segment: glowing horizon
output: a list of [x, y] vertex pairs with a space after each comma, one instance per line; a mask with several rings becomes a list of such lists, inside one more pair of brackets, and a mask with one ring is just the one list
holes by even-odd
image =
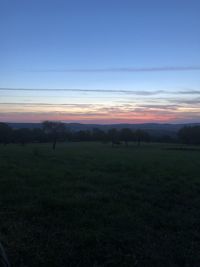
[[[151, 122], [162, 123], [169, 123], [198, 122], [200, 118], [200, 93], [195, 90], [182, 90], [175, 93], [166, 91], [140, 91], [139, 95], [137, 91], [127, 95], [127, 91], [121, 91], [118, 99], [113, 97], [113, 92], [107, 92], [106, 97], [104, 92], [99, 92], [93, 91], [99, 95], [91, 98], [91, 94], [87, 95], [87, 94], [79, 98], [76, 91], [73, 93], [66, 91], [62, 92], [61, 95], [55, 95], [55, 89], [52, 89], [47, 92], [41, 90], [37, 92], [37, 96], [32, 96], [36, 92], [28, 90], [18, 92], [19, 101], [20, 100], [25, 97], [30, 97], [29, 101], [23, 102], [16, 101], [16, 98], [11, 95], [5, 90], [4, 98], [6, 99], [6, 92], [9, 102], [2, 102], [0, 108], [0, 121], [9, 122], [40, 122], [46, 120], [55, 120], [69, 122], [109, 124], [118, 123], [147, 123]], [[33, 102], [33, 99], [39, 99], [44, 102]], [[49, 97], [49, 91], [51, 91], [52, 97]], [[62, 102], [68, 98], [68, 102]], [[17, 102], [11, 102], [12, 98]]]
[[81, 1], [49, 1], [45, 0], [23, 1], [19, 0], [11, 4], [4, 0], [1, 6], [2, 13], [0, 19], [2, 26], [0, 48], [0, 122], [40, 122], [44, 120], [56, 120], [70, 122], [110, 124], [115, 123], [184, 123], [200, 122], [200, 45], [199, 35], [200, 23], [199, 14], [200, 2], [191, 0], [190, 2], [177, 0], [161, 1], [116, 1], [112, 0], [93, 1], [89, 0]]

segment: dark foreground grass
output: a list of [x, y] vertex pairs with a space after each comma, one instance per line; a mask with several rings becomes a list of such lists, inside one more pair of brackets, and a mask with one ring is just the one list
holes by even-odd
[[59, 145], [54, 153], [49, 145], [30, 145], [23, 147], [15, 145], [0, 146], [0, 239], [3, 243], [13, 266], [27, 267], [96, 266], [137, 266], [141, 267], [150, 266], [157, 267], [182, 266], [195, 267], [200, 266], [200, 151], [186, 150], [172, 150], [163, 145], [150, 145], [139, 148], [133, 145], [129, 147], [112, 148], [108, 145], [98, 144], [75, 143]]

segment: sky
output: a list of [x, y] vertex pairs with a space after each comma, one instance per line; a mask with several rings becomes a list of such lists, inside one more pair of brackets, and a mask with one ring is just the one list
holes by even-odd
[[0, 121], [9, 122], [39, 122], [45, 120], [57, 120], [67, 122], [98, 123], [104, 124], [115, 123], [144, 123], [148, 122], [169, 123], [185, 123], [200, 122], [200, 19], [199, 15], [200, 5], [200, 0], [72, 0], [0, 0]]

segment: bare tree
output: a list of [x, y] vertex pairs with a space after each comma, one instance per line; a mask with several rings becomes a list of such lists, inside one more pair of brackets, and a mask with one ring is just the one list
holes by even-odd
[[3, 143], [5, 145], [7, 144], [11, 141], [12, 129], [9, 125], [8, 127], [8, 124], [1, 122], [0, 123], [0, 143]]
[[63, 135], [65, 131], [65, 124], [61, 122], [49, 121], [45, 121], [42, 123], [44, 131], [48, 134], [49, 134], [52, 139], [53, 143], [52, 146], [53, 150], [55, 150], [57, 141], [59, 137]]
[[125, 145], [128, 146], [128, 142], [133, 140], [133, 133], [131, 129], [127, 128], [123, 128], [122, 130], [121, 128], [120, 135], [120, 140], [124, 141]]

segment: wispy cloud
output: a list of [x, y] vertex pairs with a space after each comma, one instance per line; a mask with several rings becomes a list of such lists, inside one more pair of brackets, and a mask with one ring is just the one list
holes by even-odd
[[56, 104], [52, 103], [30, 102], [29, 103], [25, 102], [4, 102], [0, 103], [0, 105], [17, 106], [24, 106], [31, 107], [35, 106], [48, 107], [60, 107], [77, 108], [75, 107], [84, 108], [90, 108], [94, 106], [93, 104], [76, 104], [60, 103]]
[[[100, 123], [105, 122], [109, 123], [114, 122], [130, 122], [128, 123], [153, 121], [156, 122], [165, 122], [186, 120], [191, 121], [200, 121], [200, 90], [192, 89], [189, 88], [175, 91], [163, 90], [130, 90], [84, 89], [62, 88], [58, 89], [44, 88], [0, 88], [3, 96], [6, 91], [10, 92], [0, 100], [0, 121], [29, 121], [56, 120]], [[96, 101], [92, 101], [86, 98], [82, 98], [80, 93], [76, 95], [77, 101], [67, 96], [63, 92], [74, 92], [99, 93], [98, 98], [95, 96]], [[112, 100], [106, 101], [100, 100], [102, 95], [107, 98], [112, 95]], [[26, 92], [33, 92], [33, 97], [28, 97], [24, 98]], [[55, 100], [48, 96], [55, 97], [56, 94], [59, 98]], [[22, 95], [19, 99], [14, 96], [16, 91], [16, 96]], [[120, 100], [116, 102], [117, 93]], [[49, 93], [47, 94], [39, 93], [40, 91]], [[60, 91], [60, 94], [54, 93]], [[40, 97], [42, 94], [45, 98]]]
[[82, 104], [78, 103], [74, 104], [68, 104], [34, 103], [16, 103], [8, 102], [0, 106], [0, 120], [7, 121], [39, 121], [47, 119], [54, 120], [77, 121], [85, 121], [101, 122], [103, 121], [108, 123], [113, 121], [134, 123], [135, 122], [146, 122], [150, 121], [159, 122], [175, 121], [185, 119], [191, 120], [196, 119], [196, 121], [200, 119], [200, 108], [192, 108], [192, 106], [185, 106], [181, 104], [174, 103], [174, 104], [140, 104], [121, 104], [117, 105], [113, 104], [108, 105], [102, 104]]
[[186, 99], [181, 99], [183, 98], [175, 99], [170, 99], [169, 98], [170, 102], [176, 103], [182, 105], [199, 105], [200, 103], [200, 97], [196, 97], [198, 98]]
[[167, 113], [165, 115], [153, 112], [144, 112], [141, 110], [129, 112], [118, 111], [118, 113], [112, 111], [110, 114], [108, 111], [104, 112], [99, 111], [97, 112], [93, 111], [89, 112], [85, 112], [84, 114], [64, 112], [8, 112], [6, 113], [0, 112], [0, 121], [37, 121], [47, 120], [45, 119], [52, 120], [58, 120], [72, 122], [80, 122], [101, 123], [108, 123], [117, 122], [121, 123], [125, 122], [132, 123], [140, 122], [157, 121], [162, 122], [169, 121], [177, 117], [173, 114]]
[[178, 91], [178, 94], [187, 95], [196, 95], [200, 94], [200, 90], [186, 89], [188, 90], [184, 90]]
[[168, 90], [129, 90], [105, 89], [89, 89], [71, 88], [0, 88], [0, 91], [19, 91], [36, 92], [40, 92], [38, 91], [45, 92], [74, 92], [93, 93], [115, 93], [130, 94], [142, 96], [148, 96], [161, 94], [172, 95], [200, 95], [200, 90], [189, 89], [183, 90], [174, 91]]
[[157, 104], [153, 105], [155, 104], [143, 104], [139, 106], [142, 108], [144, 108], [150, 110], [168, 110], [172, 111], [173, 109], [173, 111], [178, 109], [179, 105], [175, 104], [161, 104], [155, 105]]
[[200, 70], [200, 66], [162, 66], [160, 67], [130, 67], [110, 68], [81, 68], [75, 69], [71, 68], [67, 68], [59, 69], [61, 68], [46, 69], [30, 70], [30, 72], [62, 72], [84, 73], [108, 73], [112, 72], [113, 73], [118, 72], [116, 73], [122, 72], [120, 73], [143, 72], [165, 72], [184, 71], [196, 71]]
[[137, 95], [141, 95], [143, 96], [148, 95], [152, 95], [164, 93], [164, 91], [162, 90], [151, 91], [143, 90], [141, 91], [137, 90], [128, 90], [102, 89], [88, 89], [70, 88], [51, 88], [53, 89], [47, 88], [0, 88], [0, 91], [24, 91], [33, 92], [37, 91], [46, 92], [76, 92], [95, 93], [120, 93]]

